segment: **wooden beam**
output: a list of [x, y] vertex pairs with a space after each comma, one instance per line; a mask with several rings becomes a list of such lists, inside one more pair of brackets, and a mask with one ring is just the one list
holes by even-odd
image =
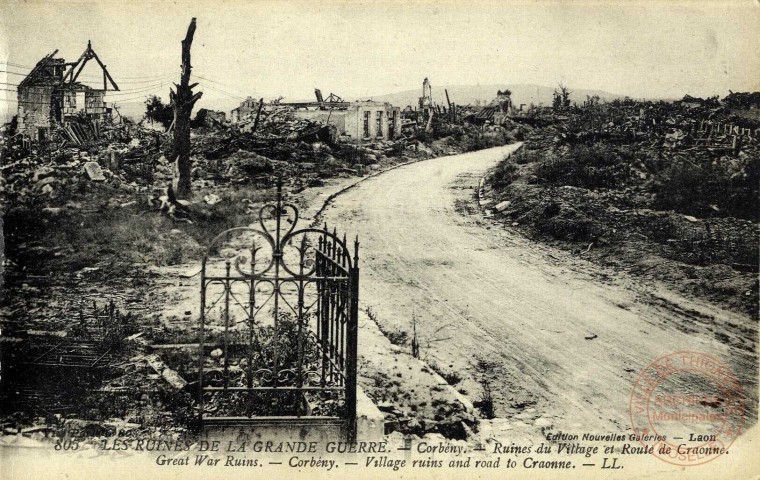
[[40, 69], [45, 67], [50, 60], [58, 52], [58, 48], [56, 50], [39, 61], [26, 77], [20, 83], [17, 87], [23, 87], [38, 73]]
[[74, 69], [75, 71], [77, 65], [86, 57], [87, 51], [86, 49], [80, 56], [78, 60], [75, 62], [71, 64], [71, 67], [68, 72], [64, 75], [63, 80], [63, 84], [64, 82], [65, 84], [67, 76], [68, 77], [72, 78], [71, 79], [72, 84], [74, 80], [73, 81]]
[[350, 102], [328, 102], [326, 101], [322, 103], [314, 102], [291, 102], [289, 103], [283, 102], [275, 105], [280, 106], [285, 106], [297, 108], [319, 107], [322, 106], [335, 109], [346, 108], [350, 106]]
[[119, 89], [118, 87], [108, 72], [106, 67], [101, 61], [95, 52], [91, 49], [90, 50], [93, 59], [94, 57], [97, 62], [102, 69], [105, 76], [107, 77], [114, 89], [114, 90], [118, 91]]
[[73, 75], [71, 80], [70, 83], [74, 83], [75, 82], [82, 71], [84, 67], [89, 60], [90, 59], [86, 57], [82, 62], [78, 70], [75, 75]]

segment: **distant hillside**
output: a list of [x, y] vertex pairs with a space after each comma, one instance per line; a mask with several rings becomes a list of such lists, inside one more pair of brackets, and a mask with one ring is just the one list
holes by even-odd
[[[552, 101], [553, 88], [536, 85], [520, 84], [508, 85], [467, 85], [439, 86], [433, 85], [432, 90], [434, 102], [442, 105], [446, 105], [445, 89], [448, 89], [450, 100], [458, 105], [475, 104], [476, 100], [487, 103], [491, 102], [496, 96], [497, 90], [511, 89], [513, 103], [517, 106], [524, 104], [528, 105], [532, 103], [536, 105], [542, 104], [550, 106]], [[421, 89], [404, 91], [396, 93], [371, 97], [372, 100], [388, 102], [396, 106], [404, 107], [408, 105], [416, 106], [421, 93]], [[625, 96], [602, 91], [577, 89], [571, 89], [571, 100], [580, 103], [588, 96], [598, 95], [602, 99], [610, 101]]]

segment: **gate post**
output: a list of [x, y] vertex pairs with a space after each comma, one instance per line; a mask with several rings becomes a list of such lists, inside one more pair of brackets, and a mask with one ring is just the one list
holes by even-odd
[[350, 270], [350, 292], [351, 296], [350, 305], [350, 314], [346, 341], [347, 345], [348, 356], [346, 364], [346, 411], [348, 427], [348, 441], [352, 443], [356, 442], [357, 424], [357, 374], [358, 352], [357, 348], [358, 342], [358, 307], [359, 285], [358, 250], [359, 243], [357, 238], [355, 242], [355, 252], [353, 265]]
[[206, 301], [205, 303], [206, 283], [206, 267], [207, 259], [205, 255], [202, 260], [201, 275], [200, 279], [201, 287], [200, 317], [199, 340], [199, 364], [198, 407], [198, 430], [201, 431], [203, 427], [203, 418], [204, 404], [203, 400], [204, 364], [205, 321]]

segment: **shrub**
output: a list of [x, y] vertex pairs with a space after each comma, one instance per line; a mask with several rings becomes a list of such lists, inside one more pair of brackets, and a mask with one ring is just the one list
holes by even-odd
[[480, 411], [481, 416], [486, 419], [493, 419], [496, 417], [494, 403], [492, 395], [492, 391], [488, 380], [482, 379], [481, 384], [483, 389], [479, 400], [473, 403]]
[[252, 177], [265, 174], [270, 175], [274, 174], [274, 168], [266, 157], [254, 156], [256, 157], [248, 157], [240, 159], [237, 166], [240, 171], [248, 177]]
[[517, 171], [518, 167], [507, 158], [495, 167], [491, 177], [493, 186], [494, 188], [499, 189], [503, 188], [511, 184], [518, 176]]
[[[661, 174], [662, 181], [656, 189], [655, 207], [696, 216], [732, 216], [756, 221], [760, 218], [758, 190], [760, 183], [760, 158], [751, 156], [741, 168], [740, 172], [732, 174], [728, 167], [716, 162], [704, 163], [700, 165], [682, 161], [672, 163]], [[715, 212], [710, 205], [719, 205], [721, 212]]]
[[398, 330], [394, 330], [388, 331], [383, 332], [392, 344], [399, 346], [405, 346], [408, 342], [408, 333], [404, 331]]
[[603, 235], [603, 227], [598, 223], [583, 215], [579, 215], [571, 211], [549, 218], [541, 219], [536, 222], [536, 227], [543, 233], [550, 235], [556, 239], [568, 241], [592, 241]]
[[441, 375], [447, 382], [448, 384], [453, 386], [461, 382], [462, 378], [455, 372], [449, 372]]
[[409, 340], [409, 336], [408, 333], [402, 330], [394, 329], [390, 329], [386, 326], [383, 326], [378, 319], [377, 315], [370, 306], [365, 311], [368, 317], [375, 323], [386, 338], [393, 344], [399, 346], [403, 346], [407, 344]]
[[457, 373], [453, 371], [449, 372], [444, 371], [435, 363], [430, 364], [430, 368], [443, 378], [449, 385], [454, 386], [462, 381], [462, 377]]
[[622, 155], [614, 150], [606, 143], [597, 143], [590, 146], [586, 145], [573, 145], [566, 154], [553, 156], [539, 163], [536, 172], [539, 178], [548, 183], [574, 186], [591, 189], [620, 187], [630, 175], [630, 154]]
[[527, 150], [523, 148], [514, 153], [511, 157], [512, 161], [516, 164], [521, 165], [530, 163], [535, 162], [541, 159], [540, 154], [536, 151]]
[[471, 133], [462, 137], [460, 141], [460, 147], [466, 152], [475, 151], [490, 148], [507, 144], [511, 142], [512, 138], [509, 133], [502, 129], [501, 129], [484, 133]]

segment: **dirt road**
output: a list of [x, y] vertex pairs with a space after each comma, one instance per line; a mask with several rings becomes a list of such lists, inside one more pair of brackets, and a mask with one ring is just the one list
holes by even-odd
[[[514, 145], [466, 154], [439, 158], [405, 166], [367, 180], [336, 198], [324, 213], [329, 224], [360, 235], [361, 305], [373, 307], [383, 331], [410, 331], [413, 314], [418, 320], [422, 358], [443, 372], [455, 374], [452, 383], [474, 401], [480, 398], [483, 378], [492, 382], [497, 415], [527, 429], [552, 428], [566, 431], [623, 432], [630, 429], [628, 409], [632, 386], [640, 370], [662, 355], [685, 350], [705, 352], [728, 364], [752, 398], [756, 390], [756, 358], [753, 350], [757, 327], [749, 318], [698, 303], [588, 263], [571, 254], [536, 244], [481, 215], [474, 195], [483, 173], [515, 149]], [[748, 398], [748, 419], [756, 416], [756, 399]]]

